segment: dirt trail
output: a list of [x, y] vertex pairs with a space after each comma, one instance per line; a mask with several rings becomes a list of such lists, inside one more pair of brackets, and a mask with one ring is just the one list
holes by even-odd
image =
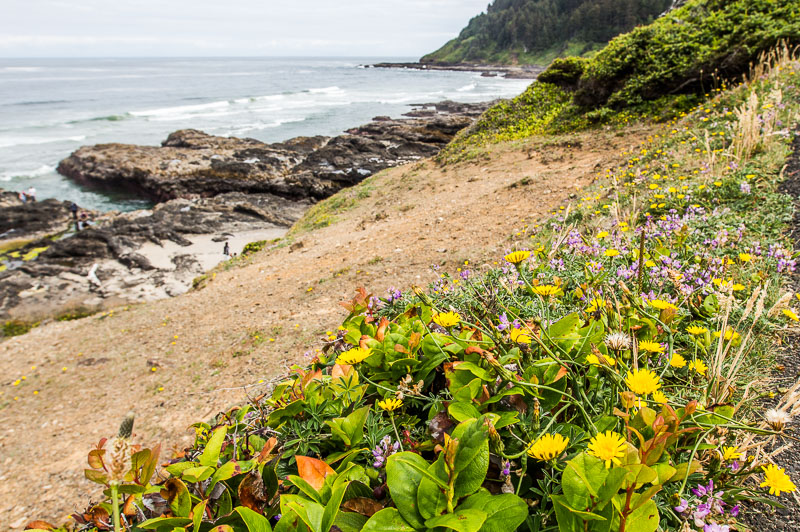
[[[388, 170], [369, 181], [370, 194], [330, 226], [297, 236], [295, 245], [259, 253], [242, 266], [218, 273], [205, 288], [177, 297], [70, 322], [51, 323], [0, 344], [4, 370], [0, 399], [0, 530], [18, 529], [36, 517], [60, 522], [65, 514], [86, 504], [96, 489], [82, 477], [86, 453], [101, 437], [114, 435], [117, 424], [130, 409], [136, 412], [135, 440], [145, 443], [163, 442], [168, 449], [189, 443], [192, 434], [186, 427], [244, 399], [243, 387], [283, 373], [289, 364], [303, 361], [303, 352], [340, 323], [346, 312], [337, 304], [361, 285], [380, 295], [390, 286], [425, 285], [434, 279], [428, 267], [434, 262], [451, 271], [468, 259], [473, 270], [498, 259], [505, 251], [506, 238], [526, 220], [536, 220], [566, 202], [600, 172], [618, 160], [621, 151], [636, 147], [648, 131], [631, 127], [626, 135], [598, 132], [574, 135], [561, 145], [539, 139], [492, 147], [485, 156], [443, 169], [429, 161]], [[254, 395], [262, 386], [247, 388]]]

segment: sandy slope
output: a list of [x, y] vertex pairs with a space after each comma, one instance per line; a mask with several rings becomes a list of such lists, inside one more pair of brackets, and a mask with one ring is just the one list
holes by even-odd
[[492, 147], [486, 156], [442, 170], [430, 161], [382, 172], [370, 184], [371, 193], [329, 227], [296, 236], [302, 244], [258, 253], [244, 265], [218, 273], [205, 288], [177, 297], [71, 322], [51, 323], [0, 344], [4, 370], [0, 399], [0, 529], [18, 529], [35, 517], [59, 521], [68, 512], [86, 504], [96, 490], [81, 474], [87, 452], [102, 436], [111, 436], [127, 411], [137, 412], [136, 439], [145, 443], [163, 442], [169, 448], [186, 444], [192, 434], [185, 427], [243, 399], [245, 393], [256, 394], [264, 385], [240, 388], [282, 373], [289, 364], [303, 361], [303, 354], [327, 331], [335, 328], [346, 313], [337, 303], [349, 296], [359, 284], [380, 295], [390, 286], [406, 288], [413, 283], [424, 285], [434, 279], [428, 267], [435, 262], [452, 271], [466, 259], [474, 269], [503, 255], [508, 237], [524, 220], [532, 221], [561, 205], [619, 157], [620, 151], [637, 146], [647, 131], [630, 129], [626, 135], [594, 132], [570, 136], [570, 144], [545, 146], [541, 140]]

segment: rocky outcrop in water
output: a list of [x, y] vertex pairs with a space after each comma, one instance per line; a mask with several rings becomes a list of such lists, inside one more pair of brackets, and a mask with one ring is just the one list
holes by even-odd
[[30, 321], [66, 314], [91, 312], [119, 305], [173, 296], [187, 291], [198, 277], [225, 258], [222, 247], [228, 242], [231, 253], [239, 253], [247, 242], [280, 237], [314, 203], [381, 170], [435, 154], [487, 108], [488, 104], [441, 103], [415, 106], [405, 119], [379, 118], [336, 137], [298, 137], [285, 142], [268, 144], [252, 139], [224, 138], [189, 129], [173, 132], [159, 147], [112, 144], [83, 147], [61, 162], [58, 171], [81, 183], [117, 191], [124, 188], [159, 202], [153, 209], [122, 213], [93, 214], [92, 224], [77, 232], [68, 203], [50, 200], [24, 205], [13, 193], [0, 194], [0, 250], [11, 246], [15, 251], [0, 253], [0, 319], [19, 319]]
[[132, 190], [158, 201], [180, 198], [207, 197], [228, 192], [268, 193], [291, 199], [322, 199], [383, 169], [433, 155], [487, 108], [489, 104], [463, 104], [444, 102], [436, 104], [419, 105], [411, 117], [392, 119], [384, 117], [335, 137], [299, 137], [285, 142], [268, 144], [252, 139], [215, 137], [196, 130], [183, 130], [172, 133], [160, 147], [110, 144], [82, 147], [59, 164], [58, 172], [74, 180], [91, 186]]

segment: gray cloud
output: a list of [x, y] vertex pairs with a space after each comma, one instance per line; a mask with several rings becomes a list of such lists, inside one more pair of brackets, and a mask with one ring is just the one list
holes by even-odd
[[285, 55], [418, 56], [434, 49], [456, 35], [469, 19], [485, 8], [487, 0], [301, 0], [277, 2], [272, 0], [142, 0], [126, 2], [110, 2], [106, 0], [2, 0], [3, 5], [0, 21], [0, 56], [11, 57], [55, 56], [183, 56], [223, 55]]

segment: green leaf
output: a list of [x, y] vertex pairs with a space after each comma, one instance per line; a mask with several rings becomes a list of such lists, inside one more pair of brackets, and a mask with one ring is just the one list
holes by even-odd
[[186, 485], [179, 479], [175, 478], [171, 478], [164, 484], [164, 488], [161, 492], [162, 496], [165, 496], [174, 515], [178, 517], [188, 517], [191, 510], [191, 496]]
[[296, 513], [305, 524], [314, 532], [328, 532], [322, 529], [322, 524], [324, 509], [320, 504], [303, 498], [299, 496], [283, 495], [282, 499], [287, 497], [286, 506]]
[[[417, 493], [417, 501], [420, 513], [423, 518], [428, 519], [440, 515], [447, 507], [447, 497], [445, 493], [449, 488], [447, 482], [448, 477], [444, 462], [445, 452], [439, 454], [435, 463], [429, 466], [426, 476], [421, 479]], [[436, 478], [436, 482], [433, 481], [432, 478]]]
[[403, 519], [414, 528], [424, 528], [424, 522], [419, 512], [417, 502], [417, 490], [423, 476], [422, 471], [427, 470], [429, 463], [417, 454], [409, 452], [401, 452], [392, 455], [388, 458], [386, 467], [388, 488], [392, 499]]
[[288, 475], [288, 480], [302, 492], [316, 502], [322, 504], [322, 498], [319, 492], [312, 486], [306, 481], [300, 477], [296, 475]]
[[205, 509], [207, 504], [207, 500], [202, 500], [193, 508], [192, 512], [193, 516], [192, 518], [193, 524], [193, 532], [200, 532], [200, 528], [204, 517]]
[[643, 464], [630, 464], [623, 467], [628, 471], [628, 474], [625, 481], [627, 486], [634, 485], [636, 489], [647, 483], [651, 483], [657, 479], [657, 474], [655, 470]]
[[552, 495], [551, 498], [555, 510], [557, 523], [559, 532], [585, 532], [584, 523], [577, 514], [573, 512], [564, 495]]
[[476, 407], [469, 403], [459, 401], [453, 402], [448, 406], [448, 412], [452, 418], [459, 422], [462, 422], [468, 419], [478, 418], [481, 414]]
[[326, 423], [331, 427], [332, 433], [344, 442], [347, 447], [358, 444], [363, 438], [363, 430], [364, 424], [370, 409], [369, 405], [356, 410], [346, 417], [327, 420]]
[[185, 527], [192, 523], [192, 520], [188, 518], [176, 517], [157, 517], [143, 522], [136, 526], [140, 528], [147, 529], [155, 529], [163, 527]]
[[219, 459], [221, 448], [227, 433], [227, 426], [223, 426], [214, 430], [206, 445], [205, 449], [199, 459], [199, 463], [204, 466], [216, 466]]
[[486, 512], [476, 509], [456, 509], [455, 513], [450, 513], [435, 517], [426, 521], [426, 527], [431, 528], [442, 527], [454, 530], [458, 532], [478, 532], [485, 521], [487, 516]]
[[236, 475], [241, 473], [242, 471], [237, 462], [233, 460], [225, 463], [216, 470], [210, 479], [209, 484], [206, 490], [206, 494], [209, 495], [218, 482], [227, 480]]
[[361, 532], [368, 519], [366, 516], [353, 512], [339, 512], [333, 524], [338, 527], [343, 532]]
[[338, 478], [334, 485], [329, 501], [325, 506], [322, 522], [322, 531], [327, 532], [332, 526], [339, 511], [348, 483], [344, 478]]
[[[654, 532], [658, 529], [659, 521], [659, 514], [657, 506], [654, 501], [649, 500], [644, 504], [630, 514], [627, 519], [625, 528], [626, 532]], [[612, 530], [619, 529], [619, 516], [615, 515], [614, 523], [612, 525]]]
[[458, 510], [477, 509], [483, 510], [487, 516], [480, 532], [510, 532], [516, 530], [528, 515], [528, 507], [524, 500], [513, 494], [492, 495], [487, 491], [483, 489], [468, 497], [458, 506]]
[[586, 453], [582, 453], [568, 462], [562, 476], [562, 487], [568, 505], [575, 510], [584, 510], [590, 507], [590, 497], [598, 497], [598, 492], [603, 485], [608, 475], [608, 471], [604, 465], [603, 461]]
[[248, 530], [248, 532], [272, 532], [272, 529], [267, 518], [260, 514], [246, 507], [239, 506], [235, 508], [235, 512], [237, 512], [241, 518]]
[[483, 483], [487, 473], [489, 464], [489, 453], [488, 430], [484, 423], [485, 419], [483, 417], [476, 420], [470, 420], [461, 423], [453, 430], [451, 437], [459, 440], [454, 462], [457, 475], [454, 487], [455, 491], [454, 497], [457, 499], [474, 493]]
[[674, 476], [677, 471], [677, 469], [666, 463], [658, 463], [651, 466], [656, 473], [657, 477], [654, 483], [657, 484], [665, 484]]
[[198, 467], [185, 468], [181, 474], [181, 478], [187, 482], [192, 483], [201, 482], [209, 478], [215, 471], [213, 467], [209, 466], [198, 466]]
[[424, 529], [424, 524], [421, 523], [419, 527], [413, 527], [405, 521], [398, 510], [394, 508], [386, 508], [374, 514], [364, 525], [360, 532], [413, 532], [417, 529]]

